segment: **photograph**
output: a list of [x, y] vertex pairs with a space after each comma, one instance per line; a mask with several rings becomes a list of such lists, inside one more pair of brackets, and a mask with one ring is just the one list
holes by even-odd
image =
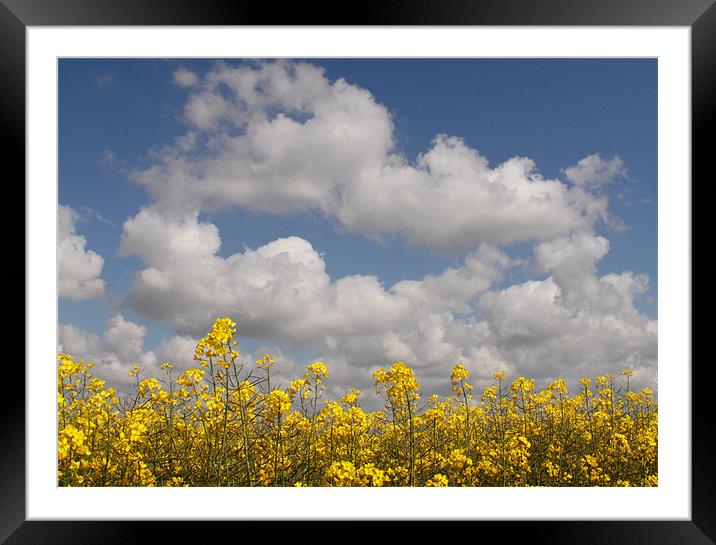
[[658, 487], [658, 148], [658, 59], [642, 58], [58, 58], [57, 357], [57, 485], [67, 487]]
[[25, 180], [24, 204], [6, 209], [6, 233], [17, 231], [16, 211], [24, 208], [24, 267], [8, 260], [3, 279], [24, 283], [24, 338], [24, 370], [10, 367], [0, 434], [0, 544], [196, 542], [218, 532], [317, 535], [354, 543], [397, 529], [406, 540], [437, 528], [461, 540], [489, 532], [533, 543], [715, 545], [713, 441], [708, 360], [697, 352], [710, 321], [697, 313], [712, 301], [700, 241], [707, 238], [705, 165], [712, 163], [714, 0], [686, 0], [678, 6], [657, 0], [647, 9], [632, 0], [524, 6], [522, 2], [417, 4], [391, 0], [351, 16], [313, 18], [307, 5], [281, 13], [257, 5], [158, 1], [150, 4], [74, 0], [0, 0], [0, 121], [7, 138], [8, 180]]

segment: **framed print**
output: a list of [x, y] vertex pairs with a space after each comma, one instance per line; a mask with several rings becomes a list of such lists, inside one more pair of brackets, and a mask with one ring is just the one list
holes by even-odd
[[[245, 524], [341, 532], [367, 522], [460, 523], [464, 533], [489, 528], [538, 542], [713, 543], [716, 532], [708, 367], [692, 356], [693, 333], [709, 323], [692, 319], [693, 237], [707, 227], [694, 224], [693, 179], [705, 176], [707, 131], [712, 127], [716, 9], [707, 1], [642, 10], [632, 2], [603, 5], [544, 3], [544, 9], [524, 12], [508, 1], [497, 6], [386, 4], [348, 20], [317, 25], [304, 13], [264, 14], [246, 6], [130, 5], [4, 1], [0, 8], [6, 157], [25, 181], [25, 369], [7, 373], [0, 539], [7, 543], [140, 541], [150, 530], [170, 539], [199, 539], [219, 524], [231, 533]], [[20, 282], [18, 259], [6, 261], [6, 280]]]

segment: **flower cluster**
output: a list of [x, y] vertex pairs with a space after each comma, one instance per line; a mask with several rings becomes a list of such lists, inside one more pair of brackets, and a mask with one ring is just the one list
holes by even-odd
[[631, 371], [581, 380], [578, 393], [570, 394], [563, 379], [556, 379], [540, 392], [535, 390], [535, 381], [521, 376], [509, 383], [503, 370], [493, 374], [494, 382], [476, 399], [467, 366], [456, 363], [450, 376], [453, 395], [443, 398], [434, 394], [424, 399], [414, 371], [402, 360], [373, 373], [375, 387], [386, 403], [382, 410], [366, 411], [361, 406], [361, 391], [351, 388], [337, 401], [323, 399], [329, 370], [323, 361], [310, 362], [303, 375], [284, 386], [270, 382], [274, 359], [266, 353], [254, 365], [239, 363], [234, 321], [220, 317], [199, 344], [194, 354], [199, 366], [177, 373], [168, 361], [161, 366], [162, 377], [144, 377], [140, 366], [130, 366], [128, 374], [135, 381], [132, 394], [121, 397], [93, 374], [93, 365], [60, 353], [57, 372], [58, 418], [58, 481], [61, 486], [623, 486], [656, 486], [658, 411], [651, 389], [631, 390]]

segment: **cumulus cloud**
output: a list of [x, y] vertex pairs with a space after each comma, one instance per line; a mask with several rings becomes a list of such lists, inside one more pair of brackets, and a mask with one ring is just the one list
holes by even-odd
[[332, 281], [326, 272], [324, 259], [309, 242], [298, 237], [288, 237], [223, 258], [218, 255], [221, 241], [215, 224], [199, 221], [198, 212], [177, 218], [163, 215], [154, 208], [146, 208], [125, 223], [119, 251], [121, 255], [138, 255], [148, 265], [136, 275], [127, 302], [132, 308], [154, 318], [169, 322], [180, 332], [194, 334], [204, 331], [216, 316], [229, 313], [241, 322], [244, 333], [256, 337], [276, 337], [297, 342], [313, 341], [319, 333], [325, 339], [349, 334], [354, 330], [380, 332], [388, 325], [407, 318], [419, 309], [423, 312], [466, 312], [471, 299], [489, 287], [512, 262], [503, 252], [485, 245], [467, 255], [461, 268], [447, 268], [439, 275], [428, 275], [420, 281], [401, 281], [386, 289], [376, 276], [348, 276]]
[[589, 232], [576, 232], [567, 237], [561, 237], [535, 246], [535, 261], [546, 272], [550, 273], [555, 284], [559, 289], [558, 299], [564, 307], [572, 310], [591, 309], [604, 313], [636, 313], [632, 302], [636, 296], [648, 290], [648, 277], [628, 271], [618, 274], [609, 274], [600, 278], [596, 276], [596, 263], [608, 253], [609, 243], [606, 238]]
[[592, 154], [582, 159], [575, 165], [564, 169], [565, 175], [569, 181], [579, 186], [598, 186], [605, 185], [612, 182], [618, 177], [627, 177], [627, 170], [623, 162], [620, 157], [616, 156], [609, 160], [604, 159], [598, 154]]
[[[376, 276], [354, 275], [332, 280], [326, 272], [325, 260], [308, 241], [297, 237], [282, 238], [255, 249], [248, 249], [224, 258], [218, 255], [221, 240], [214, 224], [199, 221], [197, 213], [177, 218], [164, 216], [155, 209], [147, 208], [125, 223], [120, 253], [140, 255], [147, 266], [137, 274], [125, 304], [145, 315], [169, 323], [181, 334], [196, 336], [203, 334], [217, 316], [230, 315], [237, 321], [240, 335], [280, 342], [290, 347], [304, 346], [347, 371], [351, 369], [352, 384], [365, 386], [373, 369], [397, 359], [405, 359], [444, 382], [451, 364], [479, 353], [489, 353], [482, 343], [489, 335], [488, 330], [472, 316], [472, 302], [502, 276], [503, 271], [517, 263], [500, 250], [484, 245], [469, 253], [459, 267], [449, 267], [439, 274], [426, 276], [422, 279], [401, 281], [386, 288]], [[496, 362], [500, 357], [494, 353], [490, 355]]]
[[125, 319], [122, 315], [115, 315], [109, 319], [106, 329], [101, 336], [70, 324], [60, 324], [58, 331], [58, 351], [67, 353], [78, 359], [92, 362], [95, 366], [93, 374], [107, 381], [109, 386], [115, 386], [125, 392], [133, 383], [134, 379], [126, 375], [132, 365], [139, 365], [143, 370], [143, 377], [160, 377], [159, 366], [165, 361], [170, 361], [179, 372], [195, 365], [193, 355], [197, 340], [191, 337], [178, 335], [165, 339], [153, 350], [145, 350], [146, 327]]
[[104, 263], [104, 259], [94, 251], [86, 249], [86, 238], [76, 233], [76, 224], [79, 218], [78, 213], [68, 206], [59, 204], [58, 211], [58, 296], [73, 300], [79, 300], [100, 297], [105, 293], [105, 283], [100, 277]]
[[534, 246], [535, 263], [550, 276], [543, 280], [533, 280], [481, 295], [479, 306], [480, 314], [495, 335], [500, 352], [522, 372], [546, 379], [564, 375], [572, 379], [610, 372], [615, 373], [627, 367], [637, 369], [636, 378], [653, 387], [656, 380], [657, 358], [657, 322], [640, 313], [634, 305], [636, 297], [648, 290], [648, 277], [628, 271], [598, 277], [595, 264], [608, 253], [609, 240], [590, 232], [579, 231]]
[[369, 389], [371, 371], [397, 360], [405, 360], [417, 368], [427, 390], [445, 390], [452, 364], [463, 361], [473, 373], [479, 386], [486, 386], [493, 372], [500, 369], [545, 380], [559, 376], [575, 379], [629, 366], [638, 368], [645, 383], [656, 376], [656, 323], [638, 312], [633, 300], [647, 288], [647, 277], [628, 272], [597, 277], [595, 263], [608, 252], [608, 240], [589, 231], [578, 231], [535, 245], [535, 265], [550, 276], [501, 289], [495, 287], [506, 269], [522, 264], [493, 246], [483, 245], [467, 254], [460, 265], [417, 280], [405, 280], [385, 287], [376, 276], [356, 275], [333, 279], [327, 275], [325, 259], [309, 242], [298, 237], [287, 237], [225, 257], [218, 256], [221, 242], [217, 226], [199, 220], [198, 212], [178, 217], [164, 215], [156, 208], [146, 208], [125, 223], [120, 252], [140, 256], [147, 266], [137, 273], [126, 302], [135, 311], [170, 324], [181, 334], [195, 337], [204, 333], [216, 317], [229, 314], [237, 321], [241, 337], [262, 338], [289, 348], [302, 346], [341, 369], [341, 383]]
[[173, 80], [175, 84], [181, 87], [191, 87], [197, 84], [199, 80], [198, 76], [193, 72], [187, 69], [183, 68], [179, 68], [173, 72]]
[[[609, 275], [595, 280], [599, 289], [583, 308], [576, 310], [564, 304], [560, 288], [552, 277], [539, 281], [530, 281], [498, 291], [486, 293], [481, 297], [479, 306], [481, 315], [497, 338], [496, 345], [500, 353], [522, 374], [547, 381], [557, 377], [566, 377], [574, 387], [577, 377], [592, 377], [597, 374], [616, 373], [625, 368], [635, 369], [640, 384], [654, 387], [656, 381], [657, 361], [657, 322], [639, 313], [633, 306], [634, 295], [643, 288], [642, 280], [627, 272], [620, 275]], [[615, 299], [611, 310], [597, 300], [603, 293]]]
[[93, 362], [96, 367], [96, 375], [107, 380], [112, 385], [123, 387], [131, 383], [132, 379], [127, 376], [127, 372], [132, 365], [137, 364], [151, 372], [158, 371], [156, 356], [152, 353], [145, 353], [143, 349], [146, 328], [125, 319], [120, 315], [112, 317], [109, 321], [107, 329], [102, 337], [69, 324], [60, 324], [58, 333], [59, 351], [68, 353], [79, 359]]
[[[161, 207], [178, 214], [233, 205], [277, 214], [314, 211], [339, 222], [343, 227], [372, 236], [399, 236], [414, 244], [424, 244], [436, 251], [462, 251], [478, 247], [482, 243], [497, 244], [529, 240], [547, 240], [606, 218], [606, 201], [585, 190], [586, 182], [574, 186], [543, 178], [529, 158], [515, 157], [495, 167], [458, 137], [438, 134], [430, 147], [412, 163], [396, 148], [393, 119], [388, 109], [366, 90], [342, 79], [330, 82], [321, 68], [310, 64], [280, 61], [249, 66], [232, 67], [219, 63], [193, 86], [184, 111], [194, 145], [190, 149], [179, 144], [165, 148], [148, 167], [134, 172], [131, 178], [148, 189]], [[596, 165], [594, 171], [606, 176]]]
[[579, 306], [590, 304], [595, 301], [599, 283], [594, 274], [596, 270], [596, 263], [608, 253], [609, 243], [607, 239], [588, 232], [578, 231], [564, 237], [560, 237], [535, 245], [535, 261], [542, 270], [551, 274], [556, 284], [560, 289], [560, 298], [566, 306], [575, 308]]

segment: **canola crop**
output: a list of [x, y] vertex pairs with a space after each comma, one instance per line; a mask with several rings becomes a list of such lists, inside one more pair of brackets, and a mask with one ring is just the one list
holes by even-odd
[[466, 486], [657, 486], [658, 409], [651, 389], [630, 390], [631, 371], [580, 380], [580, 390], [571, 396], [561, 378], [536, 392], [534, 380], [520, 377], [510, 383], [503, 372], [494, 373], [494, 382], [476, 400], [467, 368], [456, 363], [450, 377], [453, 395], [442, 398], [435, 394], [424, 398], [413, 370], [402, 361], [373, 373], [375, 388], [385, 401], [384, 409], [372, 412], [361, 409], [361, 392], [352, 388], [338, 401], [323, 401], [328, 368], [320, 360], [307, 366], [304, 375], [283, 386], [272, 383], [273, 358], [267, 353], [253, 365], [239, 364], [235, 323], [228, 317], [217, 319], [208, 334], [197, 344], [194, 357], [199, 365], [177, 374], [169, 362], [161, 365], [162, 378], [141, 378], [141, 369], [135, 365], [127, 373], [135, 380], [133, 394], [122, 396], [92, 373], [93, 363], [77, 361], [67, 354], [58, 355], [58, 485], [63, 486], [419, 486], [423, 487]]

